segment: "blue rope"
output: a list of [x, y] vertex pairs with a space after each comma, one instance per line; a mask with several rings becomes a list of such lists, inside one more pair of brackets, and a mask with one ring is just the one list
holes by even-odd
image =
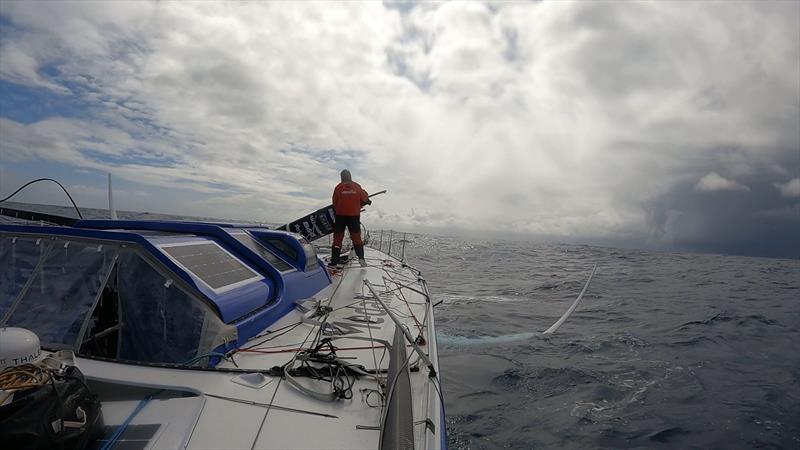
[[113, 435], [106, 442], [101, 448], [101, 450], [111, 450], [125, 431], [130, 423], [155, 395], [157, 395], [163, 391], [159, 390], [143, 398], [129, 416], [125, 420], [115, 431]]

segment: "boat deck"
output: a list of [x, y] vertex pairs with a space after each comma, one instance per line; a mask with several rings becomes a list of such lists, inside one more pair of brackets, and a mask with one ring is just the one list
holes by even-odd
[[[129, 419], [128, 429], [117, 438], [133, 448], [217, 448], [236, 449], [337, 448], [346, 449], [379, 448], [381, 439], [381, 425], [388, 403], [381, 393], [393, 391], [397, 382], [386, 385], [391, 358], [387, 345], [397, 341], [394, 314], [438, 369], [432, 308], [424, 281], [418, 272], [374, 249], [365, 248], [368, 267], [362, 268], [352, 262], [333, 274], [334, 283], [297, 307], [216, 366], [216, 370], [199, 370], [122, 364], [78, 357], [78, 366], [94, 384], [126, 386], [130, 394], [103, 397], [104, 420], [110, 431]], [[413, 426], [413, 439], [417, 449], [445, 447], [443, 413], [438, 376], [430, 376], [430, 371], [411, 343], [404, 339], [406, 359], [396, 362], [395, 370], [408, 368]], [[337, 361], [363, 367], [367, 373], [354, 377], [337, 368], [304, 361], [312, 348], [318, 348], [320, 357], [335, 356]], [[284, 377], [259, 372], [288, 365], [296, 369], [311, 366], [323, 380], [308, 376]], [[368, 287], [367, 280], [392, 314], [388, 313]], [[334, 384], [339, 398], [327, 402], [325, 395], [332, 395]], [[301, 385], [305, 392], [292, 384], [292, 380]], [[141, 400], [147, 395], [153, 395], [151, 400]]]

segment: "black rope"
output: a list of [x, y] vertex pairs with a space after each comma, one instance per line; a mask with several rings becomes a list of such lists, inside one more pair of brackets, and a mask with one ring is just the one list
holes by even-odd
[[252, 340], [265, 336], [267, 336], [266, 338], [254, 344], [234, 350], [234, 353], [240, 351], [240, 350], [244, 351], [252, 349], [256, 349], [263, 344], [279, 337], [290, 332], [302, 324], [302, 320], [293, 324], [290, 324], [284, 327], [273, 330], [265, 334], [262, 334], [251, 339]]
[[78, 207], [73, 199], [65, 187], [59, 182], [53, 179], [49, 178], [40, 178], [28, 182], [23, 185], [11, 194], [0, 201], [0, 203], [4, 202], [10, 199], [26, 187], [37, 182], [44, 181], [50, 181], [56, 183], [64, 192], [71, 202], [78, 215], [80, 219], [84, 219]]
[[[353, 396], [352, 388], [361, 372], [368, 372], [363, 366], [357, 365], [348, 366], [339, 359], [336, 354], [336, 349], [329, 338], [324, 338], [314, 347], [298, 354], [302, 356], [300, 366], [289, 371], [292, 376], [307, 377], [313, 379], [330, 383], [337, 398], [350, 400]], [[322, 368], [314, 366], [310, 363], [322, 364]]]

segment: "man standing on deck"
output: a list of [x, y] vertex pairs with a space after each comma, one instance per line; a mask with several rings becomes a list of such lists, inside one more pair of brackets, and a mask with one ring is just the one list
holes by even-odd
[[334, 235], [330, 265], [333, 266], [338, 265], [345, 228], [349, 231], [352, 242], [361, 267], [366, 267], [366, 262], [364, 258], [364, 248], [360, 230], [360, 215], [361, 207], [372, 203], [367, 193], [358, 183], [353, 182], [350, 171], [346, 169], [341, 171], [341, 182], [335, 187], [332, 198], [335, 212]]

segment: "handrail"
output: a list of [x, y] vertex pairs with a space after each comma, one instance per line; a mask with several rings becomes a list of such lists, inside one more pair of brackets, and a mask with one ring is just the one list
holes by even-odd
[[[398, 259], [402, 262], [405, 262], [405, 244], [408, 242], [407, 237], [407, 233], [403, 232], [402, 239], [394, 239], [394, 230], [385, 230], [381, 229], [374, 232], [378, 234], [378, 242], [376, 243], [371, 239], [372, 234], [368, 229], [365, 235], [365, 245], [382, 252], [386, 248], [386, 254], [390, 256]], [[393, 244], [401, 244], [399, 258], [395, 255], [392, 254]], [[386, 234], [388, 238], [384, 239], [384, 234]]]

